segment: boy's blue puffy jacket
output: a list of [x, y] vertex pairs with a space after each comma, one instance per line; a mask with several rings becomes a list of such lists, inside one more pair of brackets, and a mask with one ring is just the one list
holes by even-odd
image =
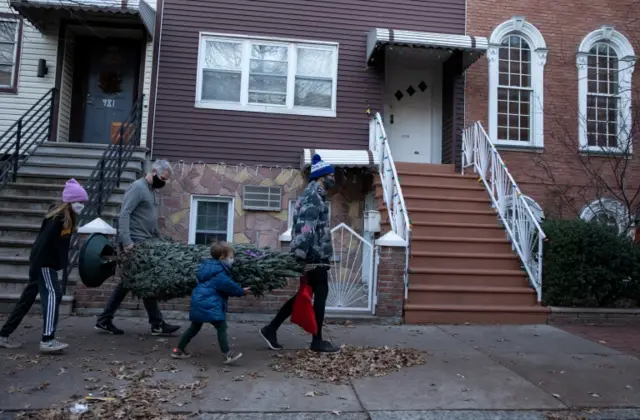
[[226, 320], [227, 305], [228, 297], [233, 296], [238, 297], [246, 295], [243, 288], [238, 284], [232, 280], [228, 266], [218, 260], [210, 259], [202, 262], [198, 270], [197, 277], [198, 284], [192, 292], [190, 311], [190, 320], [194, 322], [200, 322], [204, 323], [222, 321]]

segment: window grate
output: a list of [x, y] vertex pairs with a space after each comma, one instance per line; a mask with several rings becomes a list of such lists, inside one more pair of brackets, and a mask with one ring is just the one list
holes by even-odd
[[265, 186], [256, 186], [244, 185], [243, 204], [243, 209], [248, 210], [273, 211], [280, 211], [282, 208], [282, 187], [280, 186], [269, 187]]

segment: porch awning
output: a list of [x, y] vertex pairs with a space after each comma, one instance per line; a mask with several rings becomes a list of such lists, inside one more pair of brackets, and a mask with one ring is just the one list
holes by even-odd
[[394, 45], [418, 48], [428, 48], [454, 50], [468, 52], [468, 54], [464, 54], [463, 66], [466, 68], [474, 62], [485, 53], [488, 47], [488, 40], [484, 37], [477, 37], [469, 35], [457, 35], [425, 32], [387, 29], [378, 28], [373, 30], [368, 34], [367, 41], [367, 64], [372, 65], [387, 45]]
[[125, 2], [121, 0], [88, 0], [84, 1], [72, 0], [10, 0], [10, 4], [15, 10], [40, 31], [44, 31], [49, 24], [57, 24], [61, 19], [66, 18], [76, 19], [82, 22], [98, 19], [112, 23], [116, 28], [118, 23], [135, 24], [143, 24], [152, 38], [155, 27], [155, 11], [143, 0]]
[[307, 168], [311, 165], [312, 158], [316, 153], [320, 155], [322, 160], [334, 166], [345, 167], [376, 167], [379, 163], [379, 156], [375, 155], [369, 150], [347, 150], [325, 149], [303, 149], [301, 160], [301, 169], [303, 170]]

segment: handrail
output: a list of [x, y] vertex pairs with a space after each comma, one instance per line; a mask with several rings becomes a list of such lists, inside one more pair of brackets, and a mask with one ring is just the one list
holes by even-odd
[[534, 214], [507, 168], [498, 151], [479, 121], [463, 130], [462, 171], [471, 166], [478, 175], [488, 191], [494, 206], [500, 217], [514, 248], [518, 254], [531, 283], [537, 294], [538, 302], [542, 297], [542, 272], [543, 242], [546, 237]]
[[[141, 97], [134, 105], [132, 112], [114, 136], [111, 144], [107, 147], [90, 176], [85, 188], [89, 196], [84, 208], [78, 217], [78, 226], [89, 222], [96, 218], [101, 216], [103, 210], [115, 188], [120, 186], [121, 176], [132, 156], [136, 148], [140, 144], [142, 108], [143, 98]], [[70, 245], [68, 268], [64, 270], [63, 276], [62, 289], [66, 291], [66, 287], [70, 273], [77, 264], [79, 256], [79, 235], [74, 233]]]
[[0, 190], [10, 181], [15, 182], [20, 168], [37, 149], [40, 145], [51, 138], [53, 122], [53, 110], [57, 90], [53, 87], [39, 99], [17, 120], [0, 136], [0, 157], [7, 156], [0, 161]]
[[379, 155], [379, 174], [383, 190], [383, 197], [384, 203], [388, 211], [392, 231], [406, 242], [405, 257], [405, 271], [404, 275], [405, 293], [405, 300], [408, 296], [408, 285], [409, 263], [411, 236], [411, 225], [410, 220], [396, 168], [390, 149], [388, 139], [380, 113], [376, 113], [370, 123], [370, 151]]

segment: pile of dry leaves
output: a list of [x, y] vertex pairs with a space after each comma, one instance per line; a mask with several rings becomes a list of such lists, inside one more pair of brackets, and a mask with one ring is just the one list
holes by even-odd
[[317, 380], [337, 384], [345, 384], [356, 378], [385, 376], [402, 368], [417, 365], [425, 364], [424, 353], [419, 350], [413, 349], [389, 347], [385, 346], [380, 348], [368, 347], [342, 346], [340, 352], [335, 354], [319, 354], [306, 350], [297, 351], [293, 353], [275, 355], [279, 360], [271, 366], [275, 371], [286, 372], [300, 378]]

